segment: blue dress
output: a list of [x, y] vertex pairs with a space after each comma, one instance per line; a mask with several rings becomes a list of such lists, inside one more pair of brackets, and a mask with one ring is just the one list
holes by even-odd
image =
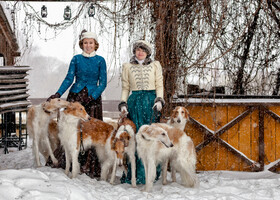
[[[132, 91], [132, 93], [129, 97], [127, 102], [128, 108], [128, 113], [129, 111], [128, 118], [129, 118], [135, 123], [137, 131], [142, 125], [154, 123], [159, 121], [160, 114], [159, 112], [153, 111], [152, 106], [153, 108], [155, 97], [156, 99], [156, 94], [155, 90], [142, 90], [138, 91]], [[140, 158], [138, 157], [137, 153], [135, 153], [136, 157], [136, 183], [139, 184], [145, 184], [145, 172], [144, 167]], [[131, 184], [131, 167], [129, 162], [127, 176], [123, 175], [121, 179], [121, 183], [127, 183]], [[161, 165], [157, 166], [157, 174], [156, 179], [157, 181], [159, 177], [161, 172]]]

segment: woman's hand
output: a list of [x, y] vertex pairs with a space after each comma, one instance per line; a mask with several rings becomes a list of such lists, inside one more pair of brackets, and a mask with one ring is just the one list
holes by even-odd
[[52, 95], [46, 100], [49, 101], [52, 99], [56, 98], [60, 98], [62, 96], [58, 93], [56, 93]]
[[161, 111], [162, 109], [162, 105], [161, 101], [158, 101], [154, 104], [153, 109], [154, 110]]

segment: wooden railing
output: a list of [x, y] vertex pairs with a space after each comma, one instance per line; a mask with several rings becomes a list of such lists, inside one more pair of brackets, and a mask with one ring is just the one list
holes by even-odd
[[[8, 154], [8, 147], [18, 147], [20, 151], [24, 145], [26, 147], [26, 141], [27, 133], [23, 134], [22, 112], [27, 112], [28, 106], [32, 104], [27, 100], [28, 96], [27, 92], [28, 80], [26, 77], [28, 75], [27, 72], [31, 68], [27, 66], [4, 66], [0, 68], [0, 104], [1, 124], [1, 128], [0, 147], [4, 148], [4, 152]], [[15, 114], [17, 111], [19, 114], [19, 122], [17, 126], [16, 119]], [[18, 134], [16, 134], [17, 127], [18, 125]]]

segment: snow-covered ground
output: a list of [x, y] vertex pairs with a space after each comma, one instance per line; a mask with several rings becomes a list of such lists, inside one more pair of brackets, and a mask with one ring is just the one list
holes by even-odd
[[[21, 151], [14, 149], [10, 149], [10, 154], [3, 154], [3, 149], [0, 149], [0, 200], [76, 200], [133, 200], [139, 199], [178, 200], [188, 199], [193, 200], [232, 200], [236, 199], [253, 200], [263, 200], [280, 199], [280, 175], [267, 171], [255, 173], [222, 171], [215, 171], [199, 172], [198, 176], [200, 184], [199, 188], [186, 188], [177, 183], [173, 183], [163, 186], [160, 180], [155, 183], [152, 193], [142, 192], [143, 185], [133, 188], [127, 184], [120, 184], [118, 178], [116, 184], [112, 185], [107, 182], [92, 179], [84, 174], [72, 179], [67, 177], [62, 169], [58, 169], [46, 167], [35, 168], [31, 147], [30, 148], [31, 141], [28, 141], [28, 148]], [[180, 181], [179, 175], [177, 174], [178, 181]], [[119, 170], [118, 174], [119, 178], [121, 174]], [[170, 173], [168, 178], [170, 179]]]

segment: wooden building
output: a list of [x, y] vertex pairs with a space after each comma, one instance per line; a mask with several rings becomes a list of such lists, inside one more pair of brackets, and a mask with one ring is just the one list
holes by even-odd
[[14, 65], [15, 57], [20, 56], [20, 54], [18, 51], [19, 47], [15, 36], [13, 31], [10, 25], [7, 17], [0, 3], [0, 66], [9, 65]]

